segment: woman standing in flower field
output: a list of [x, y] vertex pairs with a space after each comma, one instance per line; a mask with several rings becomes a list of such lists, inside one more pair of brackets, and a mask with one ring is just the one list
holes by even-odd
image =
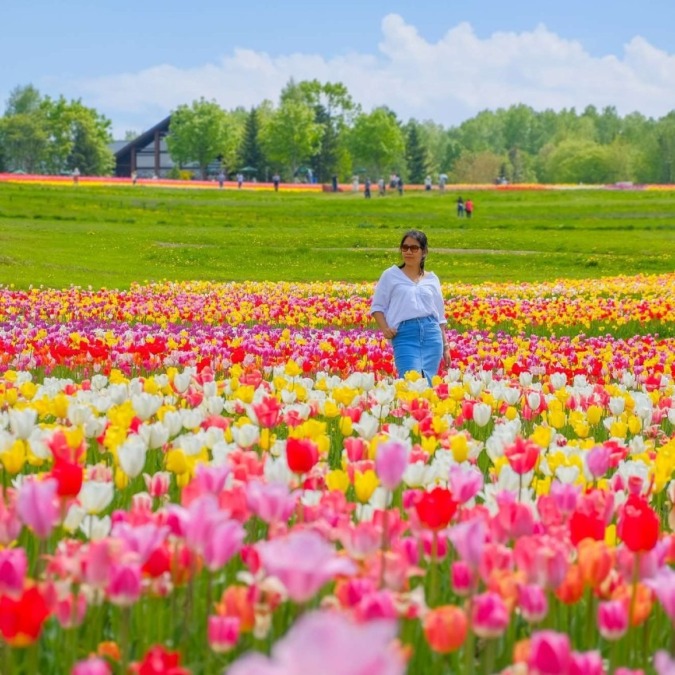
[[444, 305], [439, 279], [433, 272], [425, 270], [425, 261], [428, 254], [428, 241], [426, 235], [418, 230], [410, 230], [404, 234], [400, 246], [403, 262], [399, 265], [394, 265], [383, 272], [377, 284], [371, 306], [371, 312], [384, 337], [392, 341], [396, 369], [401, 377], [411, 370], [424, 374], [429, 382], [437, 372], [442, 358], [449, 366], [449, 351], [444, 330], [440, 327], [446, 324]]

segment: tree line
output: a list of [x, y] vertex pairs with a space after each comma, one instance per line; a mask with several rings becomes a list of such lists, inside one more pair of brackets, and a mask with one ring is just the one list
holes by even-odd
[[[675, 110], [656, 120], [635, 112], [621, 117], [613, 105], [599, 110], [590, 104], [581, 112], [571, 109], [537, 111], [524, 104], [484, 111], [458, 125], [447, 128], [431, 120], [401, 120], [392, 109], [382, 105], [367, 113], [355, 102], [344, 84], [309, 80], [297, 82], [291, 79], [282, 90], [277, 103], [267, 100], [249, 110], [240, 107], [230, 110], [203, 98], [173, 109], [167, 142], [171, 156], [176, 164], [197, 166], [203, 176], [215, 167], [232, 175], [243, 170], [248, 178], [263, 181], [278, 173], [285, 180], [347, 181], [354, 175], [375, 180], [395, 172], [408, 183], [422, 183], [428, 175], [436, 182], [444, 173], [449, 182], [486, 183], [497, 181], [516, 183], [673, 183], [675, 154]], [[80, 102], [44, 97], [31, 85], [13, 90], [0, 123], [0, 169], [52, 173], [68, 171], [77, 166], [84, 175], [111, 173], [115, 161], [108, 147], [111, 140], [109, 120]]]

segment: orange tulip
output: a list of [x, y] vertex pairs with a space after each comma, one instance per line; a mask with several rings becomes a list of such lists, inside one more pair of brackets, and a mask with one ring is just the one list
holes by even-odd
[[216, 606], [216, 611], [218, 615], [238, 618], [240, 621], [239, 629], [241, 633], [246, 633], [251, 631], [255, 624], [255, 612], [253, 603], [251, 597], [251, 591], [248, 587], [239, 585], [234, 585], [226, 588], [222, 595], [221, 600]]
[[593, 540], [588, 538], [581, 541], [578, 545], [578, 564], [584, 583], [595, 589], [601, 585], [608, 575], [613, 566], [614, 558], [612, 551], [608, 548], [604, 541]]
[[617, 588], [612, 597], [613, 599], [622, 601], [627, 607], [629, 614], [629, 623], [632, 628], [641, 625], [649, 616], [651, 612], [653, 604], [653, 591], [645, 585], [638, 583], [635, 595], [635, 600], [633, 605], [633, 585], [625, 584]]
[[580, 568], [578, 564], [569, 565], [565, 578], [562, 583], [555, 592], [557, 597], [565, 604], [573, 604], [579, 601], [583, 595], [584, 589], [584, 582]]
[[468, 629], [468, 621], [465, 613], [461, 608], [451, 605], [444, 605], [430, 610], [424, 619], [423, 625], [425, 636], [431, 648], [438, 653], [445, 654], [455, 651], [461, 647], [465, 640]]

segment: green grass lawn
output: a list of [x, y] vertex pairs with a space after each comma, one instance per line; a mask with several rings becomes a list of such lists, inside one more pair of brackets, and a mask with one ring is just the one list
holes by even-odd
[[0, 184], [0, 283], [17, 287], [40, 286], [127, 287], [134, 281], [206, 279], [210, 280], [375, 281], [384, 267], [398, 260], [397, 247], [406, 228], [422, 228], [431, 240], [428, 266], [447, 282], [522, 281], [596, 277], [624, 274], [672, 272], [675, 268], [675, 191], [625, 192], [599, 191], [488, 191], [462, 194], [473, 198], [477, 209], [471, 222], [455, 217], [456, 191], [394, 195], [366, 200], [362, 195], [255, 191], [171, 189], [145, 186], [87, 187]]

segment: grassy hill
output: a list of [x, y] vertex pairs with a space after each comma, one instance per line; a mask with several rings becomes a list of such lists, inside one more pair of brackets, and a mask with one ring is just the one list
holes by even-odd
[[363, 195], [222, 190], [181, 190], [147, 186], [91, 187], [22, 185], [0, 184], [0, 283], [5, 285], [65, 287], [71, 285], [124, 288], [134, 281], [167, 279], [250, 280], [375, 280], [384, 267], [398, 260], [397, 247], [406, 228], [420, 228], [428, 234], [431, 249], [428, 264], [445, 281], [534, 281], [561, 278], [587, 278], [624, 274], [672, 272], [675, 268], [675, 191], [485, 191], [461, 194], [474, 199], [476, 211], [471, 221], [455, 217], [455, 203], [458, 193], [449, 188], [445, 194], [420, 192], [363, 199]]

